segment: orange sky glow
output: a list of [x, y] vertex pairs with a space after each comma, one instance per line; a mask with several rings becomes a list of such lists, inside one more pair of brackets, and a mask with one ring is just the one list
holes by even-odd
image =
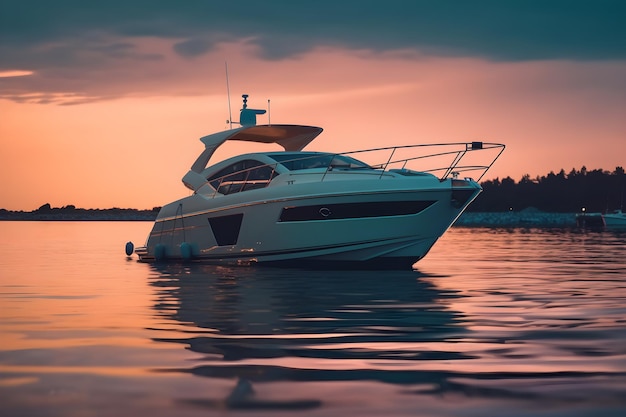
[[[564, 169], [602, 169], [610, 171], [626, 164], [626, 94], [624, 80], [626, 61], [618, 59], [585, 60], [557, 59], [500, 61], [477, 56], [449, 56], [428, 54], [415, 48], [383, 51], [322, 45], [281, 59], [266, 59], [248, 39], [221, 43], [206, 53], [186, 59], [173, 52], [171, 40], [143, 36], [134, 40], [137, 54], [162, 56], [162, 60], [123, 61], [94, 73], [91, 84], [66, 91], [46, 92], [35, 68], [0, 69], [0, 82], [29, 80], [42, 88], [0, 95], [0, 208], [31, 211], [48, 202], [54, 207], [72, 204], [84, 208], [128, 207], [142, 209], [156, 207], [189, 194], [180, 180], [203, 149], [199, 137], [228, 128], [228, 107], [225, 66], [228, 62], [233, 120], [237, 120], [243, 92], [249, 94], [249, 107], [266, 108], [271, 99], [271, 123], [319, 125], [325, 132], [306, 149], [336, 152], [395, 145], [479, 140], [504, 143], [508, 148], [482, 180], [511, 177], [517, 181], [527, 173], [533, 178]], [[230, 154], [250, 150], [235, 147]], [[267, 123], [267, 117], [260, 115], [258, 123]]]

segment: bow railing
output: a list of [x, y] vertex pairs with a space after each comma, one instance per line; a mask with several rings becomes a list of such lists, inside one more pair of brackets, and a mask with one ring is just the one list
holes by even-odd
[[476, 173], [474, 180], [478, 182], [493, 165], [505, 149], [505, 144], [482, 142], [459, 142], [453, 143], [423, 144], [385, 147], [338, 153], [325, 153], [303, 154], [293, 158], [283, 159], [276, 163], [261, 165], [239, 170], [217, 178], [209, 178], [209, 182], [215, 191], [214, 196], [218, 194], [229, 194], [267, 186], [277, 174], [277, 165], [283, 165], [292, 173], [304, 170], [315, 169], [322, 174], [319, 180], [324, 181], [329, 173], [336, 170], [348, 171], [355, 170], [364, 170], [376, 172], [381, 179], [387, 172], [400, 172], [409, 175], [431, 174], [436, 176], [442, 181], [450, 177], [456, 178], [463, 173]]

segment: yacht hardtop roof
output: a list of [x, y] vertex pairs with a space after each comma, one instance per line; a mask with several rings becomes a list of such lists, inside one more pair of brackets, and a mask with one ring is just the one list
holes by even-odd
[[205, 145], [205, 149], [193, 164], [190, 170], [183, 179], [183, 183], [192, 190], [196, 190], [206, 182], [206, 179], [200, 175], [217, 148], [227, 141], [232, 140], [244, 141], [260, 143], [276, 143], [280, 145], [287, 151], [292, 152], [296, 152], [300, 151], [318, 136], [323, 130], [322, 128], [313, 126], [293, 125], [281, 125], [254, 125], [228, 130], [202, 137], [200, 139]]
[[263, 143], [276, 143], [280, 145], [287, 151], [300, 151], [318, 136], [324, 130], [320, 127], [297, 125], [254, 125], [230, 130], [206, 136], [200, 139], [205, 145], [207, 149], [215, 149], [228, 140], [233, 140]]

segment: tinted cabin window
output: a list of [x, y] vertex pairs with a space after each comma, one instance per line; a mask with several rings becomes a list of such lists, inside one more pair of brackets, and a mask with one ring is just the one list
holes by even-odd
[[215, 174], [208, 178], [211, 185], [222, 194], [230, 194], [253, 189], [266, 187], [276, 174], [273, 166], [269, 166], [255, 160], [243, 160], [232, 164], [224, 168]]
[[348, 156], [342, 155], [306, 153], [298, 154], [292, 154], [286, 153], [284, 154], [274, 154], [269, 156], [279, 162], [289, 170], [293, 171], [316, 168], [343, 168], [347, 169], [358, 168], [371, 168], [363, 162]]
[[289, 170], [292, 171], [315, 168], [327, 168], [332, 160], [332, 155], [328, 154], [302, 154], [298, 155], [290, 154], [281, 154], [277, 155], [271, 155], [272, 158], [279, 162]]

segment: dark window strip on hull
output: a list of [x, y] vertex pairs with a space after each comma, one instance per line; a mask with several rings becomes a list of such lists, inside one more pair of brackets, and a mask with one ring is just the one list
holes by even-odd
[[330, 220], [356, 218], [364, 218], [416, 214], [431, 206], [436, 201], [392, 201], [388, 202], [367, 202], [334, 204], [284, 207], [279, 218], [279, 222]]

